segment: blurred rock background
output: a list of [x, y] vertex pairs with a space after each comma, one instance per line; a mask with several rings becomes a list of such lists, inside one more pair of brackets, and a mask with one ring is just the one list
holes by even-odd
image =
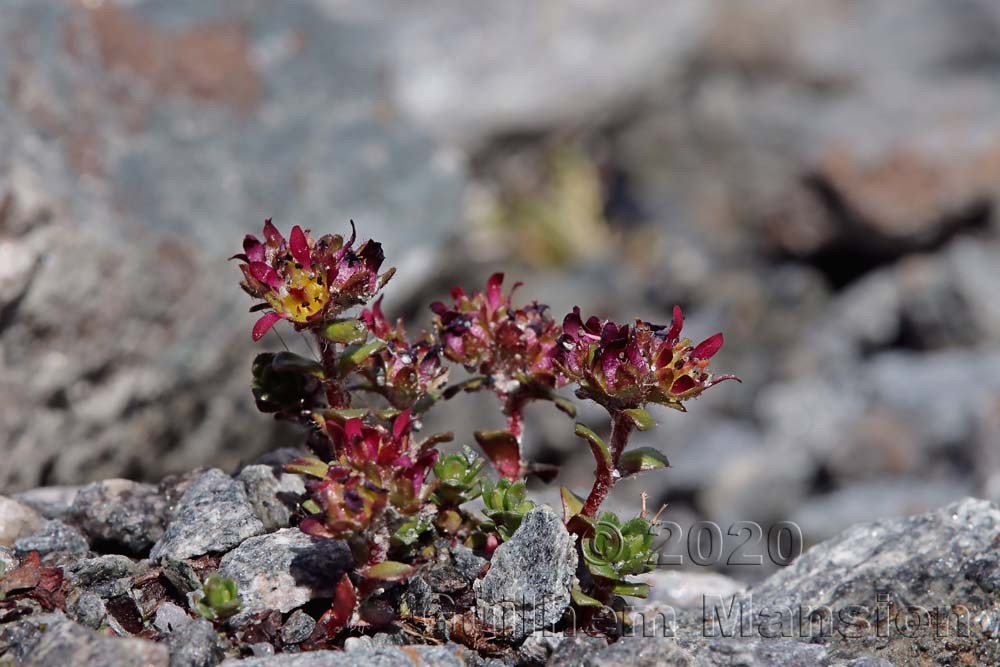
[[[679, 523], [794, 520], [810, 545], [858, 521], [925, 511], [970, 494], [1000, 500], [1000, 252], [995, 208], [1000, 194], [1000, 5], [990, 0], [590, 0], [488, 3], [325, 0], [129, 2], [6, 0], [0, 59], [0, 493], [119, 476], [150, 480], [199, 465], [235, 466], [299, 438], [255, 412], [249, 392], [250, 316], [229, 254], [270, 215], [280, 224], [343, 232], [349, 219], [385, 244], [388, 263], [400, 269], [387, 295], [386, 311], [426, 323], [426, 305], [455, 283], [474, 288], [497, 268], [526, 283], [520, 294], [550, 304], [557, 318], [577, 303], [588, 313], [665, 321], [675, 302], [685, 307], [691, 337], [727, 332], [716, 366], [742, 376], [744, 385], [723, 385], [692, 404], [688, 415], [657, 413], [662, 426], [635, 441], [665, 447], [674, 469], [620, 484], [612, 503], [632, 508], [644, 489]], [[529, 414], [528, 454], [564, 466], [565, 481], [585, 489], [593, 463], [565, 417], [540, 405]], [[490, 398], [459, 397], [435, 418], [469, 443]], [[602, 428], [600, 412], [583, 410], [582, 420]]]

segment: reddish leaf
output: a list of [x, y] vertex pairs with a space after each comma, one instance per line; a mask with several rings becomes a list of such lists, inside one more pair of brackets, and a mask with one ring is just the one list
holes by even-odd
[[62, 589], [63, 575], [61, 569], [53, 567], [42, 567], [39, 552], [33, 551], [28, 554], [20, 565], [0, 578], [0, 599], [15, 591], [21, 591], [18, 594], [34, 598], [43, 607], [48, 610], [63, 606], [64, 600]]
[[332, 636], [348, 625], [357, 605], [357, 593], [348, 575], [343, 574], [335, 589], [331, 608], [322, 615], [318, 622], [325, 630], [328, 636]]
[[508, 431], [496, 430], [492, 431], [478, 431], [474, 433], [475, 438], [493, 465], [502, 476], [508, 479], [517, 480], [521, 473], [520, 446], [516, 437]]
[[259, 341], [270, 329], [278, 321], [283, 318], [281, 315], [275, 312], [270, 312], [261, 317], [253, 326], [252, 335], [253, 342]]

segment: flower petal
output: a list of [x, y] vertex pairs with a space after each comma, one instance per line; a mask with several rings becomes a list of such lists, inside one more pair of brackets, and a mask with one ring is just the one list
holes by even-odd
[[676, 343], [679, 338], [683, 325], [684, 318], [682, 310], [679, 306], [675, 305], [673, 309], [673, 317], [672, 324], [667, 334], [666, 339], [669, 345]]
[[278, 320], [283, 319], [281, 314], [274, 312], [270, 312], [261, 317], [254, 325], [252, 331], [252, 338], [255, 342], [260, 340]]
[[713, 357], [723, 345], [724, 339], [722, 333], [717, 333], [698, 344], [691, 353], [691, 360], [708, 359]]
[[683, 375], [676, 380], [672, 385], [669, 392], [674, 395], [680, 395], [694, 388], [697, 384], [694, 379], [687, 375]]
[[487, 283], [487, 301], [491, 311], [494, 311], [503, 303], [502, 286], [504, 275], [501, 271], [491, 275]]
[[281, 288], [282, 282], [277, 273], [271, 266], [263, 262], [252, 262], [249, 266], [249, 270], [253, 278], [275, 289]]
[[254, 235], [247, 234], [243, 242], [243, 248], [249, 262], [261, 262], [265, 261], [265, 247]]
[[305, 271], [311, 271], [311, 264], [310, 251], [306, 236], [300, 226], [296, 225], [291, 229], [290, 240], [290, 250], [294, 259]]
[[272, 223], [271, 218], [267, 218], [264, 223], [263, 234], [267, 243], [275, 245], [285, 245], [285, 240], [283, 236]]

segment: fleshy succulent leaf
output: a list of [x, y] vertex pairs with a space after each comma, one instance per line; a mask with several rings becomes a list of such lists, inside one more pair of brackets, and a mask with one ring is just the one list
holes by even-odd
[[645, 410], [641, 408], [633, 408], [623, 410], [638, 431], [648, 431], [655, 427], [656, 423], [652, 416]]
[[368, 567], [360, 571], [361, 576], [365, 578], [383, 581], [401, 581], [410, 577], [416, 569], [412, 566], [396, 561], [385, 561]]
[[640, 447], [625, 452], [621, 457], [619, 461], [618, 470], [623, 477], [636, 474], [641, 472], [663, 468], [670, 467], [668, 459], [662, 452], [650, 447]]
[[578, 422], [575, 427], [575, 435], [587, 441], [590, 445], [595, 457], [604, 465], [608, 467], [612, 466], [612, 458], [611, 453], [606, 443], [596, 433], [586, 426]]
[[515, 479], [519, 477], [521, 472], [520, 447], [517, 439], [512, 433], [502, 430], [491, 430], [489, 431], [476, 431], [474, 435], [477, 442], [483, 450], [487, 457], [499, 473], [507, 479]]

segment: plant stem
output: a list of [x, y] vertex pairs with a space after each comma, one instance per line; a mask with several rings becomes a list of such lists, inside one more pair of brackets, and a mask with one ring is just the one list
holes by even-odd
[[523, 410], [527, 399], [519, 393], [514, 393], [507, 398], [504, 408], [504, 412], [507, 417], [507, 429], [520, 443], [523, 429]]
[[327, 378], [323, 383], [329, 407], [337, 409], [349, 407], [350, 397], [338, 380], [339, 372], [336, 344], [317, 332], [315, 335], [321, 356], [321, 362]]
[[609, 446], [611, 455], [611, 465], [607, 466], [604, 462], [599, 460], [594, 485], [584, 504], [581, 514], [590, 517], [594, 517], [616, 482], [615, 471], [618, 465], [620, 457], [626, 446], [632, 430], [633, 424], [629, 417], [619, 410], [611, 412], [612, 420], [612, 428], [611, 441]]

